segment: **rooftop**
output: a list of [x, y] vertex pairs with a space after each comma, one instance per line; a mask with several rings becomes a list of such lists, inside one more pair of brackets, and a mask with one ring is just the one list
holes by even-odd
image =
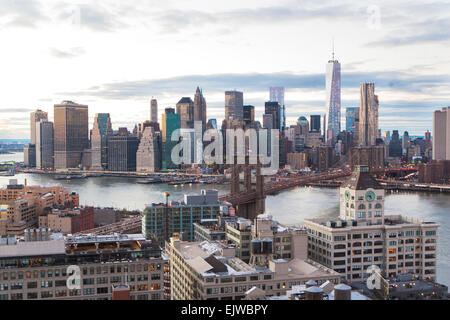
[[[368, 221], [360, 220], [342, 220], [338, 217], [326, 217], [324, 218], [320, 218], [306, 219], [306, 221], [318, 224], [329, 228], [336, 229], [348, 229], [358, 227], [379, 227], [383, 226], [383, 224], [372, 223]], [[437, 223], [424, 220], [407, 216], [399, 215], [389, 215], [384, 217], [384, 226], [400, 226], [427, 225], [434, 226], [438, 225]]]

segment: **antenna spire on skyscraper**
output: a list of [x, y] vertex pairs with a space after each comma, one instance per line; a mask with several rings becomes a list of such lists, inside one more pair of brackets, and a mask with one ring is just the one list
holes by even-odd
[[332, 59], [334, 62], [335, 58], [334, 45], [334, 36], [332, 39]]

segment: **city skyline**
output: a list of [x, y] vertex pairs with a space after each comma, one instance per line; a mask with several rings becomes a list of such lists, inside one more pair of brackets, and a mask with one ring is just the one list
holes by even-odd
[[[193, 4], [167, 3], [154, 10], [152, 4], [135, 0], [133, 8], [112, 0], [97, 4], [82, 0], [78, 5], [59, 4], [55, 1], [5, 1], [0, 6], [6, 6], [0, 18], [0, 33], [5, 41], [16, 44], [5, 48], [0, 61], [4, 76], [1, 84], [4, 89], [0, 102], [0, 138], [28, 138], [27, 114], [36, 109], [51, 110], [53, 105], [63, 100], [71, 100], [90, 106], [89, 125], [91, 129], [95, 113], [110, 112], [115, 127], [133, 127], [135, 123], [146, 120], [151, 97], [158, 99], [160, 117], [166, 107], [174, 107], [179, 98], [189, 95], [192, 99], [197, 86], [201, 87], [208, 103], [208, 118], [216, 118], [220, 124], [224, 113], [224, 91], [235, 89], [244, 92], [246, 105], [255, 105], [255, 118], [261, 120], [265, 102], [269, 100], [269, 87], [284, 86], [286, 90], [287, 125], [293, 124], [298, 117], [325, 113], [325, 66], [330, 56], [332, 39], [335, 43], [335, 57], [342, 65], [342, 108], [359, 105], [359, 82], [375, 82], [380, 100], [380, 128], [384, 131], [408, 131], [412, 135], [421, 135], [432, 128], [432, 111], [447, 106], [450, 98], [448, 73], [450, 69], [446, 52], [449, 4], [442, 2], [427, 3], [375, 1], [373, 5], [356, 5], [347, 1], [321, 3], [285, 1], [275, 6], [263, 1], [242, 3], [232, 0], [224, 10], [202, 0]], [[284, 50], [266, 50], [273, 35], [278, 35], [276, 44]], [[176, 49], [180, 44], [195, 52], [179, 56]], [[242, 47], [238, 55], [231, 51], [237, 36]], [[72, 75], [61, 80], [61, 70]], [[263, 28], [268, 20], [273, 28]], [[421, 19], [413, 19], [419, 11]], [[401, 30], [402, 38], [394, 37]], [[27, 48], [31, 45], [36, 49], [31, 52]], [[20, 70], [27, 70], [26, 78]]]

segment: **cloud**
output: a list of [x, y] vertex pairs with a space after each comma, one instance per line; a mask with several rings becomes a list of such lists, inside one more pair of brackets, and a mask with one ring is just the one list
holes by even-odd
[[336, 21], [343, 20], [360, 15], [365, 9], [351, 5], [342, 4], [338, 5], [334, 4], [318, 6], [314, 3], [285, 6], [276, 6], [253, 8], [242, 8], [240, 9], [210, 12], [197, 10], [171, 10], [161, 11], [155, 14], [155, 19], [161, 26], [161, 32], [172, 33], [182, 31], [190, 27], [199, 27], [210, 24], [221, 25], [222, 30], [224, 29], [228, 30], [251, 24], [257, 24], [265, 27], [269, 24], [275, 24], [328, 18], [332, 18]]
[[0, 108], [0, 113], [23, 113], [30, 112], [34, 111], [34, 109], [24, 108]]
[[55, 57], [58, 58], [66, 59], [69, 58], [75, 58], [85, 54], [85, 52], [84, 48], [80, 47], [76, 47], [66, 50], [59, 49], [55, 48], [50, 48], [50, 54]]
[[[185, 93], [191, 92], [195, 86], [199, 85], [209, 92], [222, 92], [235, 88], [242, 91], [266, 91], [271, 86], [278, 85], [283, 86], [287, 89], [308, 89], [323, 90], [325, 86], [325, 78], [323, 74], [296, 74], [289, 72], [277, 72], [275, 73], [218, 74], [206, 75], [188, 75], [162, 79], [156, 79], [116, 82], [108, 83], [92, 87], [82, 91], [74, 92], [63, 92], [58, 94], [62, 96], [84, 96], [99, 97], [109, 99], [147, 99], [150, 95], [159, 96], [170, 94]], [[342, 88], [353, 88], [359, 90], [360, 82], [374, 82], [377, 88], [409, 92], [429, 92], [430, 89], [450, 85], [450, 75], [415, 75], [404, 72], [385, 71], [387, 72], [353, 72], [342, 74]]]
[[33, 0], [2, 0], [0, 3], [0, 29], [2, 26], [6, 28], [12, 27], [35, 28], [39, 22], [47, 20], [47, 18], [43, 12], [41, 4], [37, 1]]
[[381, 17], [383, 25], [387, 31], [384, 38], [367, 43], [366, 47], [394, 47], [410, 45], [420, 45], [432, 43], [444, 43], [450, 41], [450, 34], [448, 31], [450, 28], [450, 3], [447, 1], [443, 2], [437, 1], [424, 3], [418, 3], [404, 4], [399, 7], [395, 7], [394, 12], [385, 17]]

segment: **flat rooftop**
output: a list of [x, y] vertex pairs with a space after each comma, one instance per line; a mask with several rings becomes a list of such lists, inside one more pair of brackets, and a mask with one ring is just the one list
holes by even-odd
[[48, 241], [41, 241], [19, 242], [15, 244], [0, 246], [0, 258], [12, 257], [31, 256], [54, 255], [61, 254], [65, 254], [65, 240], [52, 240]]
[[[352, 221], [356, 221], [356, 227], [366, 227], [383, 226], [383, 224], [378, 224], [374, 223], [370, 224], [363, 220], [343, 220], [339, 217], [325, 217], [323, 218], [319, 218], [305, 219], [306, 222], [310, 222], [334, 229], [356, 228], [353, 226], [352, 228]], [[416, 218], [400, 215], [384, 215], [384, 226], [401, 226], [424, 225], [434, 225], [438, 226], [439, 224], [434, 222], [422, 220], [423, 219]], [[326, 224], [331, 221], [335, 223], [340, 221], [342, 222], [346, 222], [346, 226], [339, 226], [331, 227]]]

